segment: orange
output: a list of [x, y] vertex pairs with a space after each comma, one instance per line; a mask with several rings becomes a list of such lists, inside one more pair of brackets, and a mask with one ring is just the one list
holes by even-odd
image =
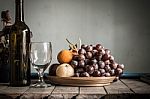
[[57, 58], [58, 62], [61, 63], [68, 63], [72, 60], [73, 56], [73, 55], [72, 51], [68, 50], [62, 50], [58, 53]]

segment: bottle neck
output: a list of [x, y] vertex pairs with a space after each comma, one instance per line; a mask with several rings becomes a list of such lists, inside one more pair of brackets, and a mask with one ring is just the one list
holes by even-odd
[[16, 12], [15, 21], [20, 21], [24, 22], [24, 13], [23, 0], [15, 0], [16, 6]]

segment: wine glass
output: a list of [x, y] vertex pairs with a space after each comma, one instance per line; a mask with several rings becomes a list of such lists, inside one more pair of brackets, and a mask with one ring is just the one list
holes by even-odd
[[49, 86], [45, 83], [45, 82], [43, 78], [44, 72], [50, 64], [52, 59], [52, 47], [51, 42], [31, 42], [30, 47], [31, 47], [30, 54], [30, 60], [33, 67], [33, 68], [37, 70], [39, 79], [38, 78], [38, 82], [35, 84], [31, 84], [31, 87], [45, 88]]

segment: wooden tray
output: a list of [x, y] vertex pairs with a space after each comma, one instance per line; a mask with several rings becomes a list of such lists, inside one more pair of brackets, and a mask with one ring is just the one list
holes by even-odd
[[102, 86], [109, 85], [112, 81], [113, 83], [113, 81], [115, 78], [115, 76], [109, 77], [62, 77], [52, 76], [48, 76], [48, 80], [53, 84], [63, 85], [76, 86]]

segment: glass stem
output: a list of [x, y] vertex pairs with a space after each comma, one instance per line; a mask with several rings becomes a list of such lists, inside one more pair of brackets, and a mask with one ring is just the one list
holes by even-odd
[[38, 73], [39, 78], [38, 82], [41, 83], [45, 83], [43, 79], [43, 77], [44, 73], [40, 71]]

